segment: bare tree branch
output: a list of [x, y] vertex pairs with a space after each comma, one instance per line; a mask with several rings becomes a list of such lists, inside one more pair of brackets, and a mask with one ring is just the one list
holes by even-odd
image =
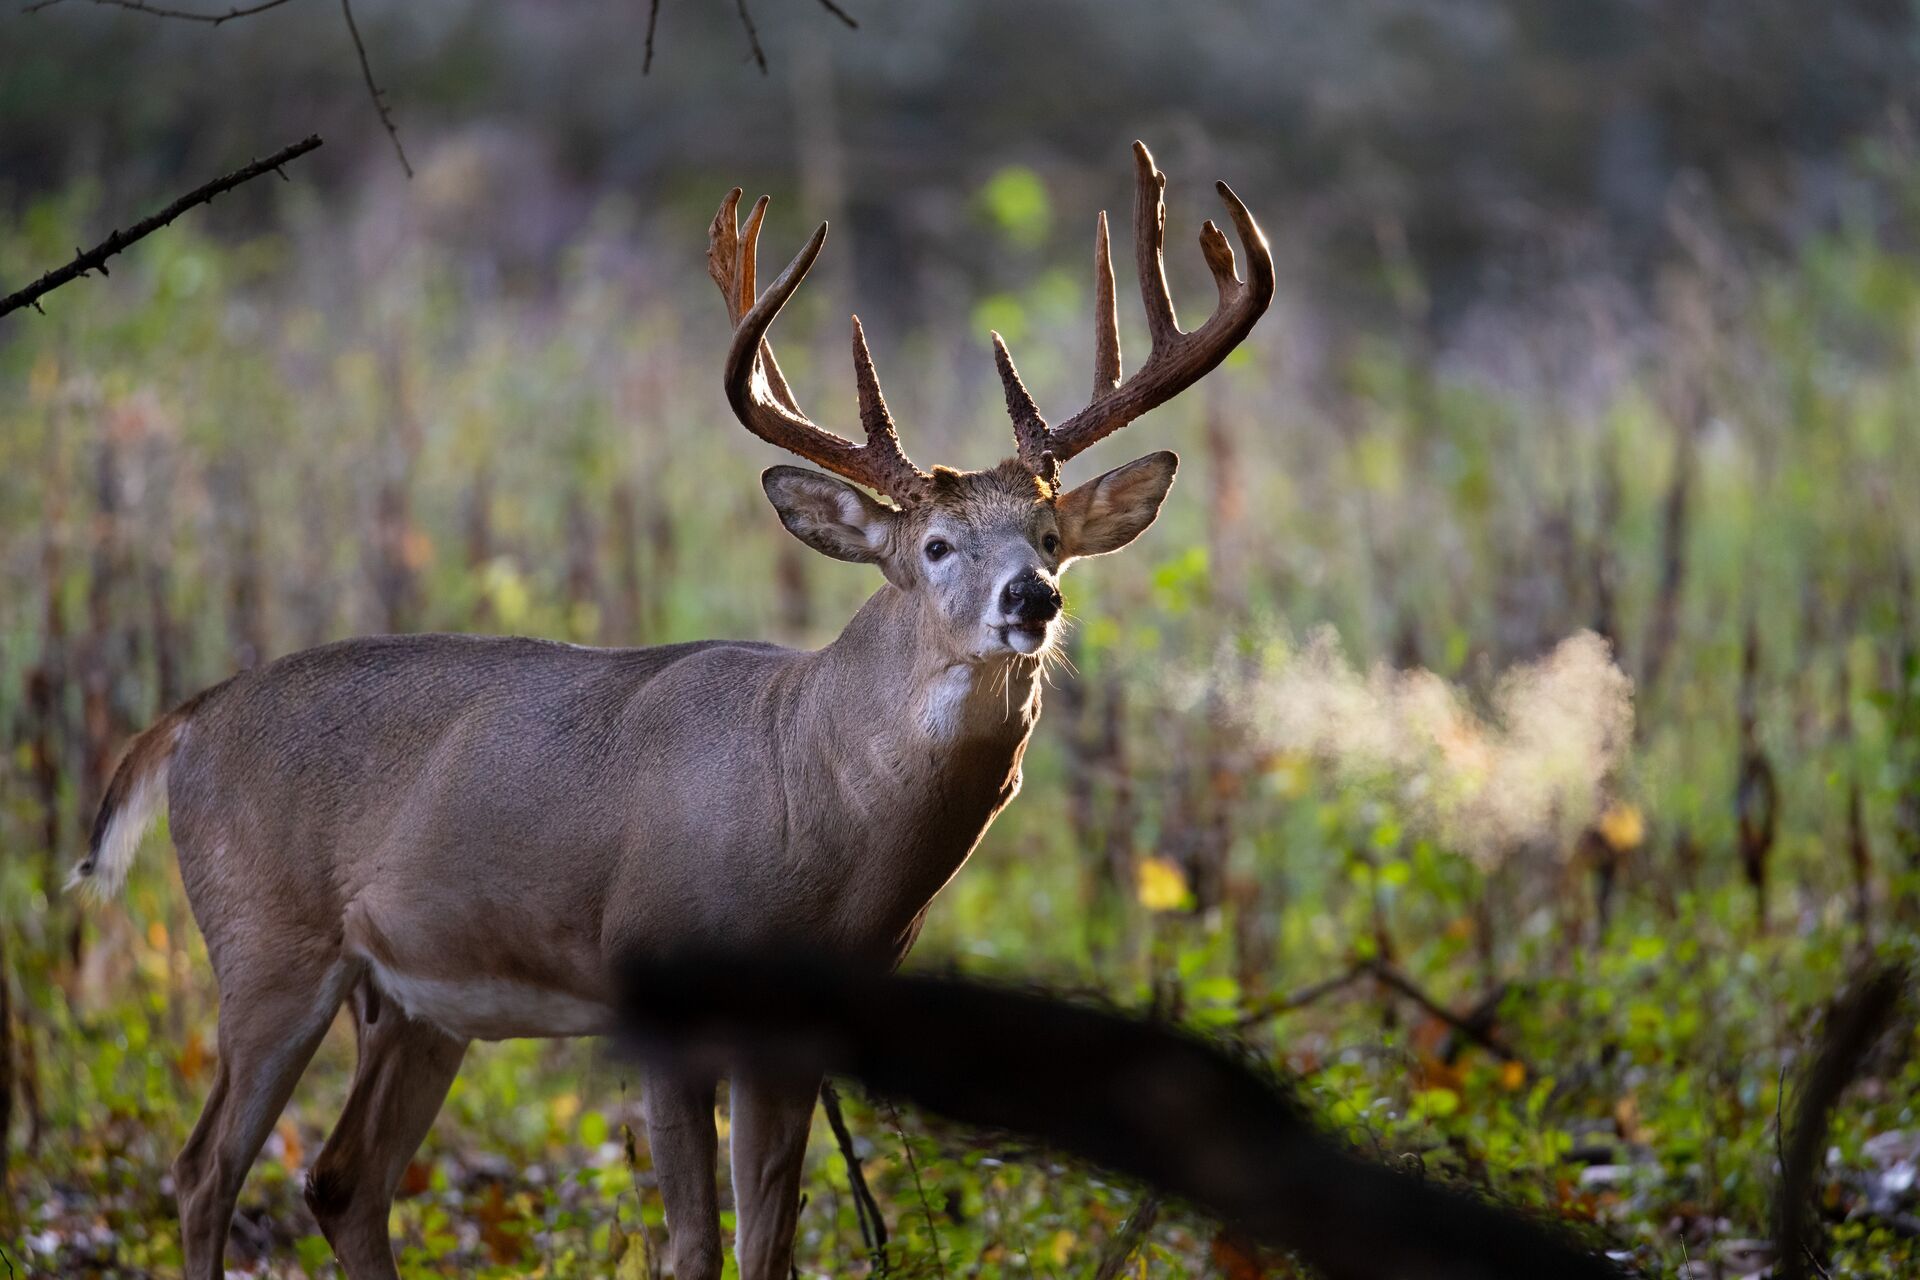
[[856, 1080], [884, 1099], [910, 1102], [964, 1125], [1017, 1135], [1156, 1188], [1172, 1202], [1185, 1202], [1254, 1242], [1295, 1252], [1321, 1273], [1356, 1280], [1419, 1276], [1434, 1280], [1622, 1280], [1625, 1272], [1559, 1224], [1370, 1159], [1328, 1134], [1297, 1092], [1236, 1051], [1172, 1026], [1023, 989], [924, 976], [883, 975], [793, 952], [747, 955], [708, 952], [667, 959], [635, 954], [622, 961], [621, 1021], [636, 1052], [670, 1063], [693, 1051], [702, 1062], [765, 1063], [786, 1074], [815, 1070]]
[[[161, 18], [201, 23], [216, 27], [234, 19], [255, 15], [287, 4], [291, 0], [262, 0], [250, 5], [237, 5], [220, 14], [177, 9], [149, 3], [145, 0], [89, 0], [93, 4], [120, 8]], [[350, 0], [341, 0], [343, 14], [366, 86], [382, 126], [388, 135], [403, 170], [410, 179], [414, 174], [392, 119], [385, 93], [374, 79], [365, 45], [357, 27]], [[33, 14], [57, 4], [62, 0], [36, 0], [23, 9], [22, 13]], [[653, 13], [649, 23], [647, 46], [647, 64], [651, 62], [653, 19], [657, 17], [659, 0], [653, 0]], [[765, 72], [764, 55], [760, 62]], [[744, 0], [740, 0], [744, 17]], [[830, 6], [832, 0], [821, 0]]]
[[96, 270], [107, 276], [107, 259], [155, 231], [165, 227], [183, 213], [265, 173], [279, 170], [282, 165], [321, 146], [323, 140], [315, 134], [264, 159], [258, 159], [179, 198], [159, 212], [122, 231], [117, 229], [92, 250], [80, 251], [72, 261], [47, 273], [28, 286], [0, 300], [0, 317], [30, 305], [39, 310], [38, 300], [48, 292]]
[[833, 0], [820, 0], [821, 5], [830, 13], [841, 21], [850, 29], [858, 29], [859, 23]]
[[346, 24], [353, 41], [366, 85], [383, 127], [389, 136], [398, 159], [408, 178], [412, 178], [414, 172], [406, 156], [386, 102], [384, 92], [375, 81], [364, 45], [354, 18], [350, 0], [340, 0]]
[[764, 75], [768, 74], [768, 63], [763, 49], [759, 41], [756, 27], [750, 13], [746, 0], [736, 0], [738, 14], [748, 39], [751, 55]]
[[[157, 17], [204, 23], [213, 26], [276, 8], [289, 2], [289, 0], [265, 0], [253, 5], [234, 7], [223, 13], [208, 13], [180, 10], [146, 3], [142, 0], [90, 0], [95, 4], [145, 13]], [[22, 9], [22, 13], [33, 14], [57, 4], [62, 0], [38, 0]]]
[[[237, 5], [223, 12], [213, 13], [177, 9], [140, 0], [88, 0], [95, 5], [119, 8], [158, 17], [218, 26], [235, 19], [250, 16], [285, 5], [291, 0], [265, 0], [249, 5]], [[350, 5], [342, 1], [365, 79], [383, 124], [409, 177], [413, 176], [383, 96], [373, 80], [366, 53], [352, 16]], [[751, 54], [763, 74], [768, 73], [768, 62], [745, 0], [736, 0], [736, 7], [749, 41]], [[643, 76], [650, 73], [661, 0], [650, 0], [643, 63]], [[858, 29], [859, 22], [835, 0], [819, 0], [820, 6], [850, 29]], [[64, 0], [35, 0], [20, 11], [31, 15], [60, 4]]]

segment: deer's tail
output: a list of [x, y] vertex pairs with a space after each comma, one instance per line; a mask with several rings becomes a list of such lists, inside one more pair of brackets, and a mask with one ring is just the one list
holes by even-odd
[[224, 682], [194, 696], [167, 714], [134, 739], [115, 770], [93, 824], [87, 855], [75, 868], [66, 885], [67, 891], [83, 890], [97, 900], [113, 896], [123, 889], [133, 860], [143, 837], [167, 808], [169, 763], [193, 715], [211, 695], [226, 687]]

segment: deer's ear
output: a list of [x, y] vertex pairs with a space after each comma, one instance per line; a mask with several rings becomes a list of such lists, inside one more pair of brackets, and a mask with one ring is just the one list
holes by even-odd
[[881, 563], [890, 547], [897, 513], [844, 481], [804, 469], [788, 466], [775, 466], [762, 473], [763, 488], [787, 530], [810, 547], [836, 559], [858, 563]]
[[1177, 455], [1166, 450], [1129, 462], [1075, 488], [1057, 500], [1056, 513], [1063, 545], [1062, 561], [1108, 553], [1126, 546], [1153, 523], [1174, 479], [1178, 464]]

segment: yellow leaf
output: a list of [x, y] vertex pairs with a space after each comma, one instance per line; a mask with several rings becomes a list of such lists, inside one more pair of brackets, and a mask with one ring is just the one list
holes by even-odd
[[1183, 871], [1169, 859], [1149, 855], [1139, 861], [1137, 875], [1137, 896], [1141, 905], [1151, 911], [1161, 912], [1176, 910], [1185, 906], [1189, 898], [1188, 886]]
[[1527, 1072], [1525, 1066], [1517, 1061], [1506, 1061], [1500, 1068], [1498, 1080], [1500, 1086], [1504, 1091], [1513, 1092], [1523, 1087], [1527, 1080]]
[[1066, 1229], [1061, 1229], [1054, 1236], [1050, 1244], [1050, 1252], [1055, 1265], [1064, 1268], [1073, 1257], [1073, 1250], [1077, 1240], [1075, 1233]]
[[147, 934], [149, 944], [154, 950], [164, 951], [168, 949], [169, 935], [165, 924], [156, 919], [149, 924]]
[[1645, 825], [1642, 814], [1636, 806], [1625, 802], [1616, 802], [1608, 807], [1597, 823], [1602, 836], [1615, 852], [1625, 852], [1638, 847], [1644, 839]]

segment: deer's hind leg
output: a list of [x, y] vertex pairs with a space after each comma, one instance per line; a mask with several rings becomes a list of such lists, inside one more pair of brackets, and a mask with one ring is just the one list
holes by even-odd
[[391, 1001], [382, 1001], [368, 979], [362, 978], [353, 1000], [359, 1056], [348, 1100], [307, 1179], [306, 1200], [350, 1280], [394, 1280], [397, 1274], [388, 1227], [390, 1204], [407, 1164], [427, 1134], [461, 1065], [468, 1044], [427, 1023], [410, 1019]]
[[187, 1280], [221, 1280], [226, 1242], [238, 1196], [248, 1172], [328, 1028], [352, 980], [353, 968], [329, 945], [282, 938], [272, 948], [223, 947], [216, 968], [220, 994], [215, 1081], [200, 1118], [173, 1167]]

